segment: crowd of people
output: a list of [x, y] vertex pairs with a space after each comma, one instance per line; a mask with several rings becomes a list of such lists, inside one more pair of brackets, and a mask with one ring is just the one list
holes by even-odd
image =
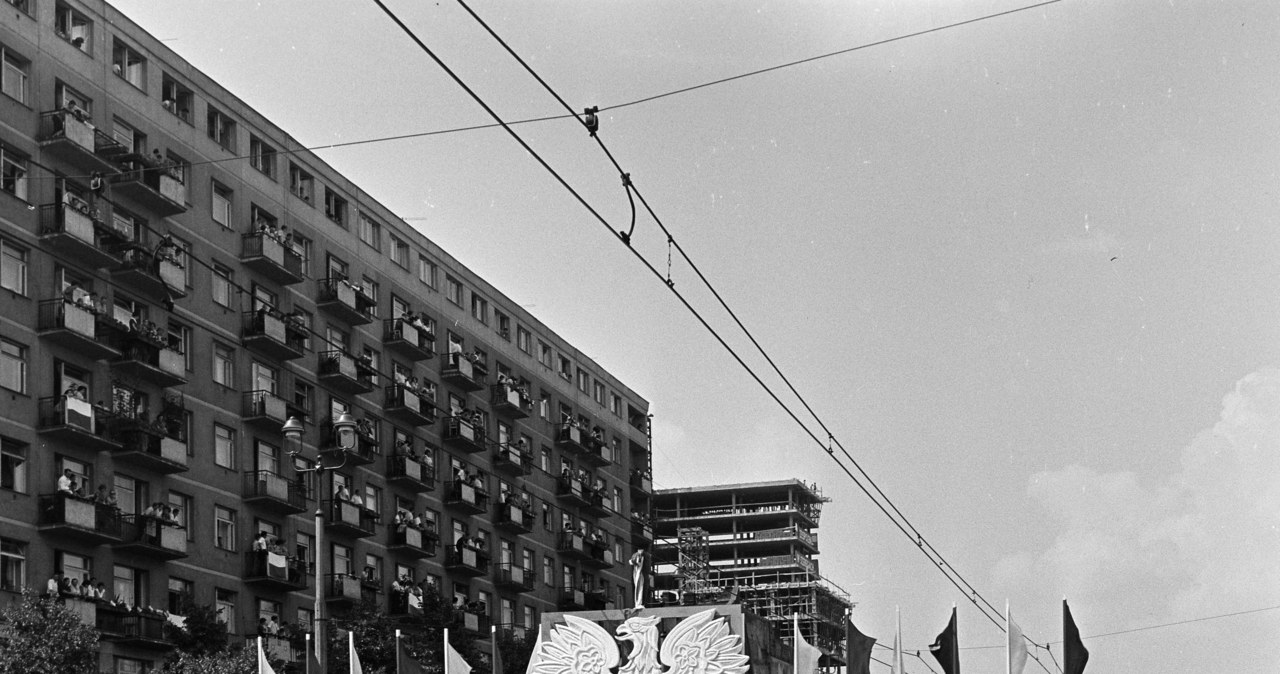
[[421, 312], [414, 312], [405, 310], [399, 317], [400, 324], [409, 325], [428, 337], [433, 342], [435, 338], [434, 329], [434, 323], [430, 317], [426, 314]]
[[459, 485], [469, 485], [479, 492], [483, 493], [487, 493], [487, 488], [485, 482], [484, 475], [478, 471], [468, 472], [464, 466], [459, 465], [454, 468], [454, 482]]
[[132, 598], [119, 594], [112, 594], [106, 587], [104, 583], [86, 573], [80, 578], [74, 578], [58, 570], [46, 582], [45, 596], [59, 600], [74, 599], [86, 601], [132, 613], [153, 616], [168, 619], [170, 612], [147, 606], [143, 606], [133, 603]]
[[420, 381], [414, 374], [406, 375], [398, 370], [395, 374], [395, 383], [403, 388], [412, 392], [420, 398], [430, 400], [434, 400], [436, 395], [436, 387], [435, 383], [424, 379]]

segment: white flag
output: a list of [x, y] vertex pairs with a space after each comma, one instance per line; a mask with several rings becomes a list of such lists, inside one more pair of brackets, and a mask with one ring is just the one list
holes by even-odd
[[270, 665], [264, 650], [263, 639], [260, 635], [257, 639], [257, 670], [258, 674], [276, 674]]
[[349, 674], [363, 674], [362, 666], [359, 660], [354, 641], [354, 632], [348, 632], [349, 648]]
[[1011, 613], [1007, 603], [1006, 608], [1007, 636], [1008, 674], [1022, 674], [1028, 655], [1024, 638], [1021, 630], [1011, 617]]

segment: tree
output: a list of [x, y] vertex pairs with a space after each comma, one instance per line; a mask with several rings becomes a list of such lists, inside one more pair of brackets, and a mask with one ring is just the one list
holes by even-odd
[[462, 612], [443, 600], [437, 593], [429, 592], [424, 595], [421, 616], [388, 617], [376, 604], [363, 602], [356, 605], [345, 615], [330, 620], [328, 634], [328, 665], [331, 671], [348, 671], [348, 647], [345, 635], [340, 636], [339, 629], [354, 632], [358, 655], [365, 674], [395, 674], [395, 630], [400, 628], [408, 652], [429, 671], [441, 671], [443, 660], [443, 628], [450, 627], [450, 644], [470, 663], [477, 668], [482, 659], [474, 635], [462, 629]]
[[525, 671], [535, 645], [537, 632], [536, 630], [522, 638], [510, 637], [500, 634], [498, 639], [497, 646], [502, 659], [503, 669], [503, 674], [521, 674]]
[[216, 607], [196, 604], [188, 597], [182, 601], [181, 609], [185, 617], [184, 627], [179, 627], [170, 622], [165, 623], [166, 636], [173, 642], [178, 652], [194, 656], [215, 655], [227, 649], [227, 625], [219, 619]]
[[[224, 648], [220, 652], [197, 654], [186, 652], [180, 652], [169, 658], [159, 674], [257, 674], [257, 656], [255, 647]], [[282, 663], [272, 663], [278, 672]]]
[[81, 615], [56, 599], [31, 593], [24, 589], [22, 597], [0, 611], [0, 620], [5, 640], [4, 647], [0, 649], [0, 674], [94, 674], [97, 670], [97, 644], [99, 636], [95, 627], [84, 624]]

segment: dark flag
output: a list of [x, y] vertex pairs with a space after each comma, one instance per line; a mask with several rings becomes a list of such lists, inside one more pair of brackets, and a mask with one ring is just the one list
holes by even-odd
[[875, 638], [862, 634], [851, 621], [847, 619], [846, 623], [847, 631], [847, 643], [846, 647], [847, 659], [847, 674], [869, 674], [869, 664], [873, 647], [876, 642]]
[[396, 647], [397, 651], [397, 665], [396, 674], [425, 674], [426, 671], [419, 661], [410, 655], [407, 647], [397, 631]]
[[935, 642], [928, 648], [940, 664], [945, 674], [960, 674], [960, 668], [958, 646], [957, 612], [954, 606], [948, 626], [937, 636]]
[[1082, 674], [1089, 658], [1089, 653], [1083, 644], [1077, 627], [1072, 616], [1066, 600], [1064, 598], [1063, 606], [1064, 670], [1064, 674]]

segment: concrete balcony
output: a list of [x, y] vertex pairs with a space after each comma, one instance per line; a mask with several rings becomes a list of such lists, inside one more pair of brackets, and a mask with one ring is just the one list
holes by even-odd
[[334, 534], [357, 538], [361, 538], [374, 535], [374, 530], [376, 514], [371, 512], [360, 506], [350, 502], [334, 500], [325, 500], [324, 504], [327, 517], [325, 524], [328, 531]]
[[118, 449], [119, 445], [109, 436], [107, 421], [111, 416], [109, 412], [77, 397], [54, 396], [38, 399], [38, 422], [37, 433], [43, 437], [56, 439], [72, 445], [95, 451]]
[[240, 257], [241, 263], [256, 272], [281, 285], [290, 285], [298, 283], [305, 279], [302, 256], [290, 246], [264, 232], [255, 232], [242, 235], [242, 251]]
[[365, 369], [353, 358], [336, 349], [319, 353], [318, 376], [320, 383], [343, 393], [352, 394], [365, 394], [374, 390], [372, 372]]
[[585, 433], [579, 426], [569, 423], [561, 423], [557, 431], [556, 438], [557, 446], [576, 455], [586, 451], [584, 440]]
[[467, 611], [462, 612], [462, 629], [472, 633], [473, 635], [482, 636], [490, 634], [490, 619], [488, 615], [482, 613]]
[[176, 523], [142, 515], [122, 515], [122, 540], [112, 543], [112, 548], [118, 552], [128, 552], [137, 554], [142, 558], [163, 561], [181, 559], [188, 555], [187, 530]]
[[148, 423], [122, 415], [117, 414], [110, 420], [110, 434], [119, 445], [110, 451], [117, 462], [167, 475], [188, 471], [187, 443], [180, 435], [182, 431], [177, 428], [176, 437], [168, 434], [163, 418], [157, 418], [155, 422]]
[[458, 511], [470, 514], [481, 514], [488, 511], [490, 498], [488, 492], [478, 488], [467, 482], [451, 481], [445, 483], [445, 505]]
[[326, 579], [326, 589], [325, 600], [329, 605], [349, 606], [374, 597], [375, 594], [367, 592], [366, 587], [357, 577], [345, 574], [327, 574]]
[[635, 545], [647, 547], [653, 543], [654, 539], [654, 532], [651, 523], [633, 519], [630, 525], [632, 540]]
[[591, 558], [591, 554], [586, 545], [586, 537], [579, 533], [571, 531], [562, 531], [559, 535], [557, 545], [557, 551], [564, 557], [581, 560], [586, 560]]
[[388, 550], [417, 558], [427, 558], [435, 556], [439, 540], [438, 535], [434, 529], [420, 529], [410, 526], [393, 524], [389, 526]]
[[485, 450], [485, 430], [481, 427], [475, 427], [472, 423], [457, 416], [446, 417], [446, 424], [442, 438], [445, 444], [467, 453], [481, 452]]
[[385, 387], [384, 410], [386, 414], [406, 424], [413, 426], [422, 426], [434, 423], [436, 414], [436, 408], [421, 397], [414, 391], [402, 385], [395, 384]]
[[403, 455], [388, 456], [388, 466], [387, 477], [389, 483], [406, 486], [418, 492], [424, 492], [433, 490], [435, 485], [434, 466]]
[[507, 444], [498, 448], [493, 455], [493, 465], [494, 469], [511, 475], [526, 476], [531, 473], [534, 459], [532, 453], [527, 450]]
[[557, 479], [556, 496], [563, 502], [572, 506], [585, 507], [591, 505], [592, 495], [589, 488], [579, 478], [562, 476]]
[[38, 528], [41, 533], [63, 535], [78, 542], [99, 544], [120, 542], [122, 533], [119, 509], [59, 493], [39, 496], [39, 511]]
[[535, 584], [535, 578], [532, 570], [524, 568], [513, 562], [495, 564], [494, 572], [494, 584], [500, 589], [522, 593], [533, 592]]
[[171, 387], [187, 384], [185, 356], [160, 341], [161, 336], [148, 334], [142, 331], [125, 329], [117, 332], [117, 338], [114, 343], [122, 354], [110, 362], [112, 372], [115, 376], [134, 381], [144, 381], [159, 387]]
[[482, 551], [469, 547], [458, 548], [454, 546], [447, 549], [445, 568], [448, 573], [459, 575], [473, 577], [483, 576], [489, 574], [489, 556]]
[[582, 589], [570, 587], [562, 587], [559, 591], [557, 606], [558, 610], [563, 611], [581, 611], [587, 608], [586, 592]]
[[289, 417], [288, 404], [284, 399], [267, 390], [254, 390], [242, 394], [242, 418], [245, 423], [252, 424], [265, 430], [278, 432]]
[[535, 520], [534, 513], [531, 506], [527, 509], [515, 503], [500, 503], [495, 504], [494, 526], [518, 534], [527, 534], [533, 531]]
[[305, 353], [305, 344], [306, 334], [278, 315], [264, 312], [245, 312], [242, 316], [242, 342], [246, 348], [276, 361], [287, 361], [302, 357]]
[[531, 400], [528, 395], [508, 382], [495, 384], [491, 387], [490, 404], [494, 412], [505, 417], [517, 420], [526, 418], [532, 414], [533, 409]]
[[602, 538], [591, 538], [589, 537], [587, 541], [587, 550], [590, 556], [583, 563], [599, 569], [605, 569], [610, 568], [615, 565], [614, 551], [609, 545], [607, 540]]
[[376, 302], [364, 292], [344, 279], [328, 278], [318, 281], [317, 308], [350, 325], [365, 325], [376, 319]]
[[75, 167], [86, 175], [96, 173], [107, 175], [113, 174], [117, 171], [115, 158], [125, 153], [126, 149], [109, 135], [92, 125], [87, 115], [65, 110], [55, 110], [41, 113], [37, 138], [42, 151], [46, 154]]
[[251, 551], [245, 552], [243, 579], [245, 583], [263, 589], [287, 592], [308, 590], [310, 586], [310, 575], [306, 562], [283, 554], [266, 550]]
[[473, 362], [467, 359], [463, 353], [443, 353], [444, 366], [441, 372], [441, 379], [447, 383], [468, 392], [481, 390], [484, 386], [484, 377]]
[[593, 430], [582, 438], [582, 451], [579, 457], [581, 463], [597, 468], [606, 466], [613, 462], [612, 451], [606, 443], [602, 432], [598, 428]]
[[179, 170], [173, 167], [160, 167], [144, 166], [145, 162], [134, 155], [125, 155], [129, 158], [120, 164], [122, 171], [110, 178], [113, 198], [122, 197], [131, 201], [147, 211], [161, 217], [166, 217], [182, 213], [187, 210], [186, 199], [187, 191]]
[[49, 342], [74, 351], [76, 354], [96, 360], [120, 356], [119, 351], [100, 340], [97, 329], [97, 320], [96, 313], [88, 308], [60, 298], [40, 302], [38, 313], [38, 329], [40, 338]]
[[653, 485], [651, 476], [641, 471], [633, 470], [630, 474], [630, 485], [633, 491], [641, 493], [642, 495], [649, 496], [653, 494]]
[[244, 478], [242, 496], [245, 503], [267, 510], [282, 514], [299, 514], [307, 510], [309, 500], [304, 484], [296, 480], [291, 480], [270, 471], [262, 470], [244, 473]]
[[435, 339], [434, 335], [404, 319], [394, 318], [383, 320], [383, 344], [389, 351], [393, 351], [412, 361], [429, 360], [435, 356], [434, 343]]
[[[347, 466], [369, 465], [380, 453], [380, 440], [372, 435], [361, 432], [358, 427], [355, 433], [355, 446], [350, 449], [345, 449], [339, 445], [339, 439], [331, 423], [323, 427], [323, 432], [322, 444], [319, 451], [322, 455], [334, 457], [334, 461], [345, 460]], [[339, 458], [345, 455], [345, 459]]]
[[164, 635], [164, 625], [167, 621], [162, 615], [129, 611], [103, 604], [97, 608], [97, 628], [103, 640], [112, 641], [121, 645], [147, 649], [164, 650], [172, 648], [172, 642]]
[[40, 241], [42, 245], [73, 259], [88, 269], [118, 266], [122, 258], [114, 251], [127, 242], [133, 237], [124, 237], [107, 223], [112, 222], [109, 202], [103, 199], [96, 199], [91, 203], [66, 194], [63, 203], [45, 204], [40, 207]]

